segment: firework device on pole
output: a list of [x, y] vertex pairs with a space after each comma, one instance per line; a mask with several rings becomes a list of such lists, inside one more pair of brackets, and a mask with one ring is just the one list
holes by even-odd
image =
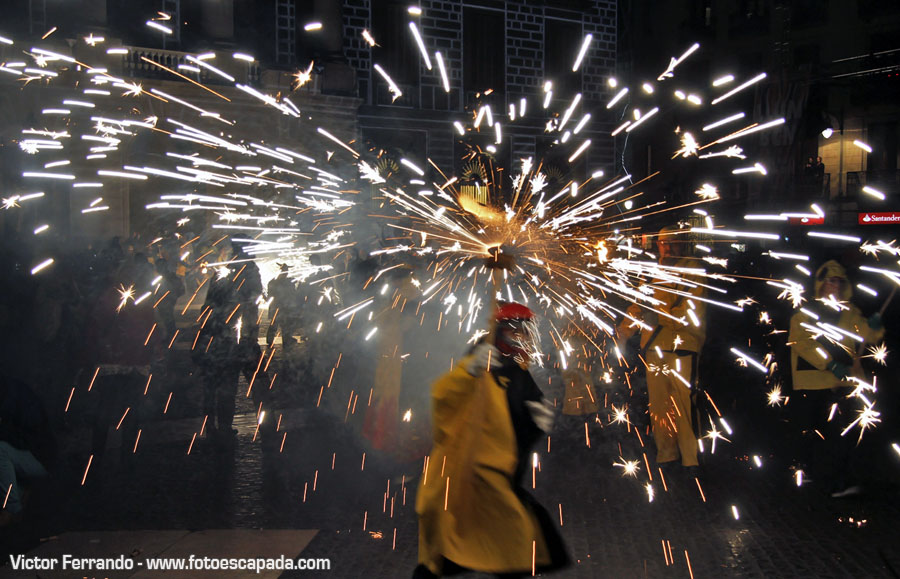
[[[893, 299], [896, 293], [898, 285], [895, 283], [892, 288], [891, 292], [883, 303], [878, 312], [879, 315], [882, 316]], [[862, 355], [866, 344], [865, 345], [865, 341], [858, 346], [856, 354], [856, 359], [859, 359]]]
[[488, 337], [487, 335], [488, 343], [493, 344], [496, 336], [497, 324], [495, 315], [498, 307], [497, 300], [497, 295], [501, 287], [500, 274], [500, 270], [510, 270], [515, 264], [515, 259], [510, 253], [504, 252], [502, 246], [499, 245], [488, 248], [489, 257], [485, 258], [485, 267], [491, 270], [499, 270], [491, 272], [493, 284], [491, 298], [491, 322]]

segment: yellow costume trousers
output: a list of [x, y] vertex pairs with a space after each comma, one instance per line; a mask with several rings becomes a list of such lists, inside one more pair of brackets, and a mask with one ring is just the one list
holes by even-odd
[[657, 462], [661, 463], [677, 460], [680, 456], [683, 466], [698, 466], [698, 444], [692, 428], [691, 405], [691, 388], [686, 384], [693, 384], [695, 356], [664, 352], [661, 361], [656, 352], [651, 349], [647, 360], [650, 367], [647, 372], [647, 379], [650, 417], [653, 434], [657, 449]]

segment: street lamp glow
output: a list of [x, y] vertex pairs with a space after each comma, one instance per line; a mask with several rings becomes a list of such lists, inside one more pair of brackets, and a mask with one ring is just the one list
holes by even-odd
[[822, 136], [827, 139], [831, 137], [833, 134], [833, 129], [829, 127], [822, 131]]
[[867, 144], [859, 140], [854, 140], [853, 143], [854, 145], [868, 153], [872, 153], [873, 149]]
[[304, 25], [304, 30], [307, 31], [315, 31], [320, 30], [324, 27], [323, 26], [321, 22], [315, 21], [317, 22], [311, 22]]
[[233, 56], [234, 59], [241, 60], [248, 62], [254, 62], [255, 58], [253, 56], [243, 53], [234, 53]]

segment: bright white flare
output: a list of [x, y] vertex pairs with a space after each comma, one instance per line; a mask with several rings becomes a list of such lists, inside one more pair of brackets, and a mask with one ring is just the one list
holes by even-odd
[[730, 74], [724, 76], [714, 80], [712, 84], [715, 87], [721, 86], [730, 82], [734, 81], [734, 76]]
[[740, 112], [710, 124], [702, 128], [703, 131], [708, 131], [723, 125], [731, 122], [745, 117], [745, 112]]
[[445, 92], [450, 93], [450, 88], [449, 81], [444, 62], [441, 54], [439, 51], [435, 53], [436, 60], [438, 65], [438, 69], [442, 80], [442, 85]]
[[872, 153], [873, 149], [867, 144], [859, 140], [854, 140], [853, 143], [854, 145], [868, 153]]
[[417, 45], [423, 57], [428, 70], [432, 70], [432, 63], [420, 33], [415, 23], [413, 22], [409, 22], [409, 27], [413, 35]]
[[884, 193], [880, 191], [869, 186], [863, 186], [862, 191], [880, 200], [885, 200], [886, 197]]
[[173, 34], [173, 30], [168, 27], [151, 20], [146, 22], [146, 26], [153, 28], [162, 32], [165, 34], [169, 35]]
[[54, 258], [49, 258], [42, 262], [37, 265], [31, 269], [31, 274], [34, 275], [39, 272], [48, 267], [54, 263]]
[[572, 68], [573, 72], [577, 71], [581, 64], [583, 59], [586, 54], [592, 40], [592, 34], [587, 34], [584, 39], [582, 45], [575, 61]]

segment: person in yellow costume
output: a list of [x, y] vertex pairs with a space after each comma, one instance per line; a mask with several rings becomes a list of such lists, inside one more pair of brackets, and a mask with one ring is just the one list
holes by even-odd
[[[696, 384], [699, 359], [706, 337], [705, 302], [705, 289], [694, 282], [699, 280], [685, 269], [696, 269], [696, 264], [687, 258], [689, 243], [686, 238], [688, 232], [675, 226], [668, 226], [660, 230], [657, 240], [660, 270], [658, 278], [651, 281], [654, 299], [662, 302], [652, 307], [660, 312], [645, 310], [635, 304], [627, 309], [631, 316], [643, 320], [640, 344], [642, 355], [647, 364], [648, 405], [653, 435], [657, 450], [657, 464], [680, 461], [684, 467], [698, 467], [698, 444], [693, 428], [691, 395]], [[626, 340], [634, 333], [636, 326], [626, 319], [619, 327], [620, 338]]]
[[530, 576], [533, 570], [548, 571], [568, 565], [568, 555], [550, 517], [522, 488], [521, 479], [531, 465], [529, 449], [552, 425], [555, 410], [542, 394], [527, 369], [532, 356], [537, 356], [537, 335], [533, 311], [521, 304], [506, 303], [497, 308], [495, 315], [496, 330], [492, 342], [482, 341], [448, 373], [436, 380], [432, 387], [433, 423], [433, 447], [418, 488], [416, 511], [419, 516], [419, 564], [413, 575], [414, 579], [427, 579], [469, 570], [495, 574], [500, 577]]
[[[865, 319], [858, 307], [851, 303], [852, 289], [843, 266], [836, 261], [829, 260], [819, 267], [814, 278], [814, 300], [792, 316], [788, 343], [791, 347], [791, 364], [794, 394], [790, 402], [794, 407], [794, 419], [800, 431], [799, 460], [815, 469], [814, 479], [823, 479], [833, 497], [838, 498], [857, 494], [861, 489], [853, 481], [852, 449], [857, 437], [840, 433], [856, 416], [854, 402], [847, 397], [853, 387], [852, 378], [864, 378], [857, 354], [860, 343], [876, 342], [882, 338], [884, 330], [880, 312]], [[839, 418], [831, 416], [833, 405]], [[829, 331], [829, 325], [841, 329]]]

